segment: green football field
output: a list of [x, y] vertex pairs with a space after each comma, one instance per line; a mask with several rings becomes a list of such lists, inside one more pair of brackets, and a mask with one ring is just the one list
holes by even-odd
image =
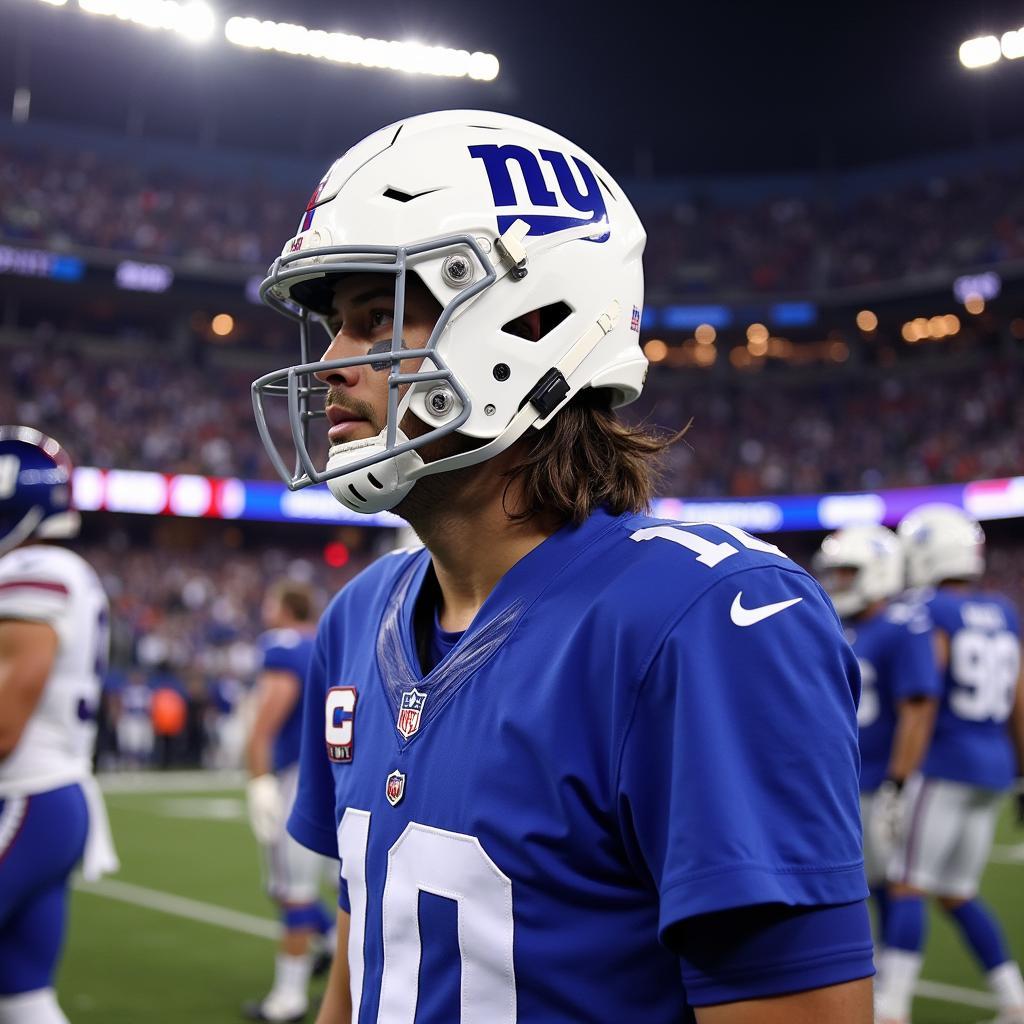
[[[59, 976], [59, 996], [72, 1024], [210, 1024], [238, 1020], [240, 1003], [264, 992], [270, 980], [276, 928], [271, 907], [261, 892], [259, 856], [246, 822], [243, 793], [216, 776], [153, 775], [134, 785], [132, 778], [115, 778], [108, 789], [107, 802], [122, 864], [122, 872], [93, 886], [78, 885], [72, 900], [68, 942]], [[971, 1024], [994, 1016], [981, 976], [939, 914], [932, 914], [929, 946], [921, 997], [915, 1003], [914, 1024]], [[1014, 830], [1007, 815], [1001, 825], [996, 849], [982, 888], [1008, 930], [1014, 955], [1024, 957], [1024, 832]]]

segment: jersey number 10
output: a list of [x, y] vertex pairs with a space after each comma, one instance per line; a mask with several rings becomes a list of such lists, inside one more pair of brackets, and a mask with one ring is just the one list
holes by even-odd
[[[410, 822], [388, 852], [387, 871], [380, 910], [383, 935], [383, 967], [377, 1019], [392, 1024], [415, 1024], [421, 945], [418, 912], [419, 892], [428, 892], [457, 902], [458, 928], [461, 950], [461, 1024], [514, 1024], [516, 1017], [516, 994], [513, 952], [512, 882], [493, 862], [476, 837]], [[349, 895], [351, 912], [348, 957], [351, 973], [352, 1021], [358, 1020], [362, 992], [364, 946], [367, 905], [366, 857], [371, 823], [371, 812], [350, 808], [345, 811], [338, 829], [338, 846]]]

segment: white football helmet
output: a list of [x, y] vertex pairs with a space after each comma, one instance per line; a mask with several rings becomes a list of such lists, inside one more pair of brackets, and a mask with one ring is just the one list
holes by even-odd
[[930, 503], [918, 507], [906, 515], [898, 525], [898, 533], [905, 552], [907, 573], [910, 585], [916, 587], [932, 586], [948, 579], [959, 580], [975, 580], [983, 575], [985, 567], [984, 533], [977, 520], [956, 506], [942, 503]]
[[904, 587], [903, 551], [895, 533], [881, 525], [865, 524], [845, 527], [827, 536], [813, 559], [813, 567], [841, 619], [859, 614], [875, 602], [897, 595]]
[[[291, 490], [326, 480], [337, 500], [359, 512], [393, 509], [420, 477], [479, 463], [503, 451], [531, 427], [541, 428], [578, 392], [589, 387], [611, 389], [613, 405], [624, 405], [638, 397], [649, 365], [638, 344], [643, 297], [642, 256], [646, 234], [632, 206], [607, 172], [573, 143], [538, 125], [502, 113], [444, 111], [412, 117], [371, 134], [336, 161], [315, 190], [294, 238], [289, 240], [260, 288], [264, 301], [300, 324], [301, 363], [260, 377], [252, 386], [257, 425], [275, 467]], [[311, 327], [329, 313], [338, 274], [387, 273], [395, 277], [394, 328], [390, 346], [347, 359], [311, 362]], [[324, 414], [310, 405], [327, 390], [311, 375], [357, 364], [388, 372], [388, 423], [377, 437], [333, 446], [326, 467], [315, 467], [309, 451], [309, 420]], [[429, 340], [419, 350], [402, 349], [403, 309], [407, 274], [415, 272], [443, 308]], [[263, 405], [266, 396], [286, 397], [297, 460], [291, 473], [272, 440]], [[426, 464], [417, 452], [426, 444], [454, 432], [482, 443], [473, 449]], [[502, 329], [520, 316], [537, 309], [552, 311], [549, 330], [536, 342]], [[407, 410], [432, 429], [410, 441], [398, 427]], [[400, 361], [422, 358], [418, 372], [400, 374]]]

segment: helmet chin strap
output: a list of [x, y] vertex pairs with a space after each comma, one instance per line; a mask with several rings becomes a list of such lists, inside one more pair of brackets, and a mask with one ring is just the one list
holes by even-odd
[[[505, 451], [532, 426], [543, 426], [570, 400], [574, 392], [568, 387], [566, 392], [554, 407], [541, 412], [528, 400], [500, 434], [483, 446], [426, 464], [414, 449], [382, 460], [378, 463], [327, 481], [331, 493], [342, 504], [353, 511], [368, 514], [391, 510], [406, 497], [417, 480], [422, 477], [479, 464]], [[622, 307], [616, 299], [608, 307], [571, 347], [553, 369], [567, 382], [604, 336], [615, 327]], [[375, 437], [350, 442], [332, 449], [325, 469], [333, 471], [387, 449], [386, 428]], [[394, 443], [400, 445], [409, 440], [399, 428]], [[399, 410], [404, 413], [408, 403], [408, 395]]]
[[[409, 450], [353, 472], [327, 480], [328, 487], [334, 497], [346, 507], [358, 513], [371, 514], [392, 509], [409, 493], [416, 479], [411, 474], [424, 463], [417, 451]], [[332, 449], [326, 467], [328, 473], [387, 450], [387, 427], [374, 437], [350, 442]], [[406, 443], [410, 439], [398, 428], [395, 435], [395, 445]]]

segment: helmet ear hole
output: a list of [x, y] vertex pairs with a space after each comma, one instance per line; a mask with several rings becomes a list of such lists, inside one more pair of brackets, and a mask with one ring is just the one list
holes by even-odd
[[[526, 312], [502, 325], [502, 332], [531, 341], [539, 341], [570, 316], [573, 311], [571, 307], [562, 300], [534, 310]], [[525, 331], [530, 319], [536, 318], [536, 337], [532, 327]]]

